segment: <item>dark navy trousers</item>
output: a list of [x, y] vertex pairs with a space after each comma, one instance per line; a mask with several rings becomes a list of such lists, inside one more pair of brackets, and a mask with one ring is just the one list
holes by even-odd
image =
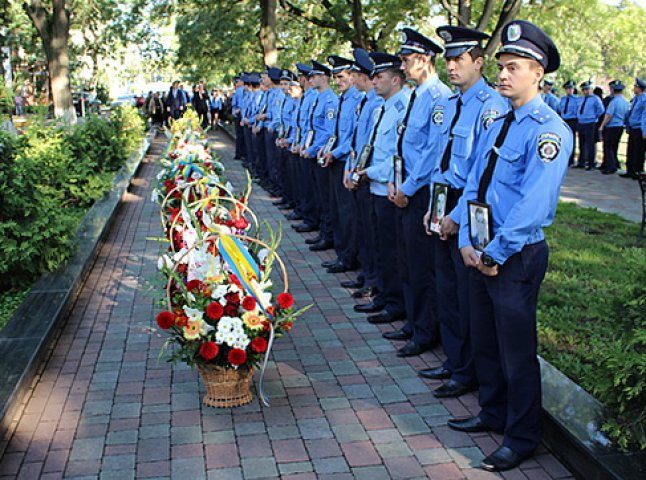
[[375, 287], [379, 290], [383, 290], [376, 267], [376, 218], [374, 210], [372, 206], [373, 199], [370, 193], [368, 183], [363, 183], [357, 189], [353, 191], [356, 211], [354, 228], [355, 228], [354, 239], [360, 261], [362, 267], [360, 275], [363, 279], [365, 285]]
[[628, 137], [627, 160], [627, 167], [626, 169], [627, 173], [637, 179], [637, 173], [644, 171], [644, 166], [646, 147], [646, 142], [643, 138], [641, 129], [633, 129], [629, 131]]
[[400, 234], [399, 241], [403, 264], [403, 283], [407, 322], [404, 331], [413, 335], [412, 340], [421, 347], [427, 347], [437, 342], [439, 335], [439, 325], [437, 319], [436, 284], [435, 273], [435, 251], [434, 242], [439, 240], [426, 234], [422, 221], [428, 208], [430, 197], [429, 189], [424, 187], [418, 190], [409, 200], [407, 207], [398, 210]]
[[574, 157], [576, 148], [577, 128], [578, 120], [575, 118], [571, 119], [563, 119], [570, 128], [572, 132], [573, 140], [573, 146], [571, 154], [569, 160], [568, 164], [573, 166], [574, 162]]
[[578, 124], [577, 127], [579, 138], [579, 155], [578, 166], [585, 166], [594, 167], [596, 159], [596, 146], [595, 137], [596, 125], [595, 123], [585, 124]]
[[453, 235], [446, 241], [439, 239], [435, 240], [435, 264], [438, 317], [440, 328], [443, 348], [447, 358], [444, 366], [451, 371], [451, 379], [465, 385], [477, 385], [476, 375], [473, 359], [470, 330], [469, 289], [469, 270], [464, 264], [457, 243], [457, 236]]
[[250, 126], [244, 126], [243, 129], [245, 145], [246, 159], [246, 166], [251, 172], [253, 176], [257, 176], [257, 168], [256, 163], [255, 149], [253, 139], [253, 134]]
[[269, 187], [273, 189], [278, 189], [279, 178], [278, 177], [279, 167], [278, 165], [280, 152], [275, 143], [277, 134], [275, 132], [271, 132], [266, 127], [264, 130], [266, 156], [267, 162], [267, 175], [266, 177]]
[[334, 242], [333, 234], [331, 222], [330, 207], [330, 168], [323, 168], [319, 166], [316, 158], [309, 161], [313, 161], [316, 198], [320, 216], [319, 226], [321, 234], [321, 238], [327, 242]]
[[256, 135], [252, 133], [252, 137], [254, 145], [255, 158], [256, 164], [256, 173], [259, 178], [264, 181], [266, 178], [267, 172], [266, 167], [267, 163], [266, 156], [265, 143], [264, 130], [260, 130]]
[[377, 271], [380, 278], [381, 292], [376, 302], [385, 304], [385, 310], [394, 315], [400, 315], [405, 313], [405, 308], [400, 267], [401, 263], [399, 259], [400, 254], [397, 236], [397, 207], [385, 197], [377, 195], [372, 195], [372, 203], [373, 213], [376, 220], [374, 233], [376, 264]]
[[621, 137], [623, 133], [623, 127], [619, 126], [620, 127], [605, 127], [603, 130], [603, 161], [602, 170], [613, 172], [617, 171], [619, 167], [617, 154]]
[[480, 387], [479, 398], [481, 409], [479, 416], [489, 427], [504, 431], [503, 445], [522, 455], [530, 455], [540, 443], [542, 434], [541, 380], [537, 351], [536, 311], [539, 288], [546, 272], [548, 261], [548, 248], [545, 241], [526, 246], [518, 253], [511, 256], [499, 269], [499, 275], [490, 278], [474, 269], [470, 269], [469, 282], [471, 333], [475, 366]]
[[298, 161], [301, 162], [303, 170], [302, 187], [302, 210], [303, 222], [311, 226], [319, 227], [321, 222], [321, 215], [317, 199], [318, 196], [315, 175], [316, 169], [320, 169], [316, 162], [316, 159], [306, 158], [300, 157]]
[[352, 267], [356, 265], [357, 261], [357, 253], [353, 236], [354, 234], [353, 223], [355, 222], [356, 214], [354, 210], [354, 203], [353, 194], [343, 185], [343, 181], [345, 169], [345, 162], [336, 160], [327, 168], [330, 170], [329, 175], [330, 183], [329, 187], [330, 197], [330, 216], [336, 254], [338, 261], [347, 267]]
[[241, 159], [246, 157], [245, 150], [245, 144], [243, 127], [240, 125], [241, 119], [240, 113], [234, 116], [236, 138], [235, 157], [237, 159]]

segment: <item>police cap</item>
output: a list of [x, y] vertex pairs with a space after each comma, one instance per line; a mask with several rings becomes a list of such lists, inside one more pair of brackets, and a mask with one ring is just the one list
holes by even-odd
[[464, 27], [445, 25], [436, 29], [436, 33], [445, 41], [444, 47], [445, 49], [444, 58], [454, 58], [476, 47], [482, 47], [482, 41], [491, 37], [480, 31]]
[[535, 25], [525, 20], [514, 20], [506, 25], [503, 29], [502, 34], [502, 48], [496, 53], [496, 58], [505, 53], [533, 59], [543, 66], [545, 73], [550, 73], [556, 71], [560, 65], [560, 55], [556, 46], [549, 36], [541, 29]]
[[402, 33], [401, 46], [398, 55], [407, 55], [417, 53], [434, 56], [443, 53], [444, 50], [442, 46], [418, 32], [410, 28], [403, 28]]

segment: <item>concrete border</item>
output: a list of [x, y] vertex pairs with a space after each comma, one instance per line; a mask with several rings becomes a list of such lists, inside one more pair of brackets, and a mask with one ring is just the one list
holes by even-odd
[[153, 128], [142, 141], [140, 147], [130, 155], [125, 165], [116, 174], [111, 191], [91, 207], [79, 225], [76, 235], [76, 254], [55, 271], [44, 275], [35, 283], [27, 297], [21, 304], [0, 334], [0, 439], [11, 429], [14, 417], [19, 412], [26, 394], [37, 374], [37, 370], [62, 322], [67, 316], [93, 264], [121, 200], [139, 169], [142, 161], [157, 133]]

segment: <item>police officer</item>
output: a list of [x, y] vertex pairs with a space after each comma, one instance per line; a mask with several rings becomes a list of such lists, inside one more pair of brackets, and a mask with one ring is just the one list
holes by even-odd
[[[305, 90], [297, 116], [298, 125], [294, 133], [295, 137], [292, 146], [292, 152], [300, 156], [298, 161], [300, 166], [302, 189], [303, 194], [301, 198], [302, 209], [299, 213], [302, 217], [302, 223], [292, 226], [296, 231], [301, 233], [319, 231], [320, 217], [320, 211], [314, 193], [315, 188], [314, 171], [315, 165], [301, 156], [306, 140], [309, 141], [309, 133], [311, 129], [313, 110], [318, 98], [318, 90], [314, 88], [309, 74], [313, 68], [309, 65], [297, 62], [296, 67], [299, 72], [299, 79]], [[310, 240], [317, 243], [321, 240], [320, 236]], [[306, 240], [308, 244], [310, 239]]]
[[646, 81], [636, 77], [633, 91], [634, 95], [631, 101], [626, 123], [628, 134], [627, 162], [626, 173], [620, 175], [620, 177], [638, 179], [637, 173], [644, 171], [644, 162], [646, 147]]
[[576, 142], [577, 122], [580, 98], [574, 94], [575, 89], [575, 85], [573, 81], [569, 80], [563, 86], [566, 93], [560, 100], [559, 113], [563, 119], [570, 128], [573, 134], [573, 148], [571, 156], [569, 160], [569, 165], [574, 165], [574, 152], [576, 148]]
[[251, 72], [246, 76], [247, 94], [244, 100], [243, 104], [241, 124], [244, 128], [245, 148], [247, 156], [247, 164], [254, 178], [258, 178], [258, 164], [254, 139], [252, 122], [254, 121], [257, 108], [261, 93], [259, 89], [260, 79], [260, 75], [255, 72]]
[[314, 191], [320, 213], [320, 226], [321, 238], [319, 242], [309, 247], [311, 251], [324, 251], [332, 248], [334, 244], [330, 213], [329, 190], [329, 169], [323, 167], [325, 163], [322, 156], [325, 145], [333, 134], [336, 123], [336, 117], [339, 101], [335, 93], [331, 90], [330, 85], [331, 69], [312, 59], [312, 69], [309, 74], [312, 86], [318, 90], [318, 96], [311, 113], [311, 129], [308, 133], [304, 147], [301, 151], [301, 156], [312, 164], [314, 173], [315, 185]]
[[354, 177], [355, 184], [360, 184], [364, 177], [370, 182], [371, 204], [375, 221], [372, 234], [375, 241], [375, 262], [380, 281], [382, 305], [375, 305], [383, 314], [396, 318], [402, 318], [405, 314], [405, 308], [399, 258], [401, 252], [397, 237], [397, 207], [388, 198], [388, 184], [392, 181], [393, 169], [393, 158], [397, 150], [398, 130], [404, 119], [409, 99], [409, 91], [403, 87], [405, 77], [400, 69], [401, 63], [400, 57], [381, 52], [373, 52], [369, 54], [374, 64], [371, 75], [375, 93], [384, 99], [384, 105], [374, 110], [371, 131], [367, 143], [362, 150], [355, 172], [359, 178]]
[[[382, 97], [376, 94], [370, 75], [373, 67], [369, 54], [363, 49], [355, 48], [353, 52], [354, 62], [352, 69], [353, 82], [356, 88], [365, 94], [357, 108], [358, 116], [352, 139], [352, 150], [350, 161], [346, 161], [345, 184], [346, 188], [353, 192], [355, 204], [354, 227], [354, 236], [361, 264], [361, 271], [356, 279], [342, 282], [341, 286], [348, 288], [355, 288], [360, 289], [352, 293], [353, 298], [364, 298], [375, 296], [380, 292], [379, 285], [379, 278], [376, 266], [375, 239], [374, 234], [376, 222], [372, 205], [369, 184], [365, 182], [358, 184], [352, 181], [352, 175], [366, 146], [371, 142], [372, 122], [375, 110], [383, 105], [384, 101]], [[373, 299], [379, 309], [383, 309], [385, 302], [380, 293], [378, 298]]]
[[[539, 289], [547, 267], [548, 250], [543, 231], [553, 220], [572, 145], [571, 129], [541, 100], [537, 87], [543, 76], [558, 69], [560, 62], [559, 52], [550, 38], [540, 29], [527, 21], [517, 20], [507, 23], [502, 32], [502, 46], [497, 54], [499, 93], [511, 101], [512, 111], [492, 123], [480, 146], [480, 155], [470, 173], [461, 202], [459, 244], [465, 264], [472, 269], [469, 279], [472, 339], [475, 365], [479, 384], [480, 414], [464, 419], [450, 419], [447, 424], [453, 429], [469, 432], [496, 431], [504, 434], [502, 445], [482, 461], [481, 467], [492, 472], [514, 468], [531, 455], [540, 443], [542, 434], [541, 382], [537, 351], [536, 312]], [[489, 213], [484, 220], [490, 227], [491, 237], [479, 243], [485, 247], [479, 253], [473, 246], [475, 227], [473, 220], [476, 211]]]
[[232, 97], [232, 111], [234, 119], [236, 138], [236, 143], [234, 159], [244, 161], [246, 157], [244, 145], [244, 137], [243, 128], [240, 123], [241, 119], [241, 113], [245, 89], [241, 76], [234, 77], [234, 93]]
[[579, 137], [579, 159], [576, 168], [583, 168], [590, 170], [595, 167], [596, 155], [596, 139], [595, 141], [596, 124], [599, 118], [604, 112], [603, 104], [599, 97], [592, 93], [592, 83], [588, 81], [581, 84], [583, 96], [580, 100], [579, 107], [577, 113], [577, 129]]
[[278, 177], [279, 173], [279, 152], [276, 145], [277, 131], [280, 124], [280, 116], [285, 96], [280, 84], [281, 69], [274, 67], [267, 67], [268, 84], [267, 99], [267, 107], [266, 112], [262, 115], [264, 127], [265, 146], [267, 162], [267, 174], [266, 189], [272, 196], [277, 197], [282, 195], [279, 185], [280, 181]]
[[268, 106], [268, 93], [271, 83], [265, 69], [260, 75], [260, 83], [259, 94], [256, 98], [254, 109], [254, 115], [250, 122], [252, 129], [252, 135], [256, 164], [256, 174], [258, 178], [258, 183], [264, 188], [268, 188], [267, 179], [267, 158], [265, 144], [265, 140], [263, 118]]
[[300, 84], [296, 81], [296, 77], [289, 69], [282, 69], [280, 79], [280, 84], [284, 94], [278, 121], [274, 125], [277, 139], [276, 144], [280, 151], [277, 167], [277, 180], [279, 189], [282, 193], [282, 197], [280, 201], [274, 203], [278, 208], [284, 210], [296, 208], [296, 202], [295, 198], [297, 174], [295, 170], [295, 162], [291, 162], [290, 141], [290, 133], [294, 120], [295, 112], [299, 105], [299, 100], [301, 96]]
[[618, 168], [618, 163], [617, 154], [626, 119], [626, 115], [629, 109], [629, 104], [623, 95], [625, 86], [619, 79], [610, 83], [613, 94], [608, 104], [600, 129], [603, 141], [603, 163], [601, 169], [602, 174], [612, 174], [616, 172]]
[[323, 168], [329, 168], [330, 214], [334, 240], [334, 246], [337, 258], [329, 262], [324, 262], [323, 266], [327, 268], [327, 273], [341, 273], [353, 270], [357, 267], [357, 253], [353, 235], [353, 200], [351, 192], [346, 189], [344, 183], [345, 166], [352, 149], [352, 140], [356, 122], [356, 116], [357, 109], [364, 95], [354, 86], [351, 71], [354, 61], [338, 56], [329, 56], [328, 61], [332, 67], [332, 74], [340, 96], [334, 132], [324, 147], [323, 156]]
[[[427, 152], [430, 147], [430, 127], [437, 105], [452, 94], [450, 89], [440, 81], [435, 70], [436, 56], [443, 52], [443, 48], [434, 41], [409, 28], [402, 30], [402, 42], [399, 54], [402, 60], [402, 69], [408, 80], [414, 81], [418, 85], [413, 93], [399, 133], [393, 182], [389, 198], [398, 208], [401, 249], [404, 253], [402, 265], [407, 322], [401, 331], [387, 335], [391, 338], [408, 341], [396, 354], [401, 357], [418, 355], [434, 346], [439, 341], [439, 327], [436, 316], [436, 306], [433, 249], [434, 239], [426, 235], [422, 222], [429, 203], [428, 182], [433, 162], [425, 161]], [[395, 318], [382, 314], [379, 323], [392, 322]], [[399, 161], [402, 167], [396, 166]]]
[[560, 104], [559, 100], [552, 92], [553, 86], [553, 82], [549, 80], [545, 79], [543, 80], [542, 97], [544, 102], [557, 113], [559, 113]]
[[486, 84], [481, 74], [484, 61], [484, 50], [482, 44], [489, 36], [476, 30], [462, 27], [443, 26], [436, 29], [437, 33], [445, 42], [445, 54], [448, 79], [460, 91], [445, 101], [442, 109], [437, 107], [431, 130], [433, 140], [429, 156], [434, 165], [431, 177], [431, 202], [424, 220], [428, 235], [437, 235], [441, 240], [435, 242], [435, 269], [438, 312], [443, 346], [447, 359], [440, 367], [419, 371], [422, 377], [434, 379], [448, 379], [447, 383], [434, 390], [434, 396], [441, 398], [459, 396], [476, 388], [477, 382], [473, 360], [470, 336], [469, 295], [468, 283], [469, 271], [464, 264], [457, 243], [458, 226], [461, 221], [457, 205], [478, 152], [476, 147], [495, 119], [508, 111], [508, 102]]

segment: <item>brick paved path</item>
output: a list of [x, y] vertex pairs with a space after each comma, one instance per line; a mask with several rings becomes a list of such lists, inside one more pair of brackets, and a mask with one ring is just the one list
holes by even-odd
[[[425, 382], [416, 375], [416, 369], [440, 362], [439, 351], [408, 360], [395, 357], [393, 344], [381, 338], [381, 329], [366, 322], [363, 315], [354, 313], [348, 291], [338, 286], [342, 276], [327, 275], [319, 264], [331, 254], [317, 255], [307, 252], [301, 235], [286, 227], [281, 250], [289, 266], [292, 290], [300, 305], [316, 300], [316, 306], [297, 323], [291, 335], [278, 341], [268, 375], [272, 407], [264, 408], [256, 402], [238, 409], [214, 409], [201, 406], [202, 388], [196, 372], [180, 365], [172, 367], [156, 358], [164, 338], [148, 331], [153, 323], [154, 299], [147, 291], [146, 279], [154, 279], [159, 244], [146, 238], [161, 235], [157, 206], [149, 201], [151, 182], [158, 167], [148, 158], [119, 211], [113, 227], [74, 308], [15, 423], [16, 429], [0, 443], [0, 478], [83, 478], [120, 479], [153, 477], [183, 479], [327, 478], [388, 479], [430, 478], [439, 480], [499, 478], [471, 467], [498, 446], [500, 436], [487, 434], [470, 435], [452, 431], [444, 425], [449, 415], [465, 415], [478, 412], [476, 396], [468, 395], [458, 400], [437, 401], [430, 393], [440, 382]], [[519, 468], [502, 476], [509, 479], [572, 478], [569, 472], [545, 450]], [[275, 227], [283, 217], [258, 187], [252, 196], [254, 210]], [[222, 151], [232, 182], [242, 185], [241, 167], [231, 160], [231, 142], [219, 133], [213, 141]]]

